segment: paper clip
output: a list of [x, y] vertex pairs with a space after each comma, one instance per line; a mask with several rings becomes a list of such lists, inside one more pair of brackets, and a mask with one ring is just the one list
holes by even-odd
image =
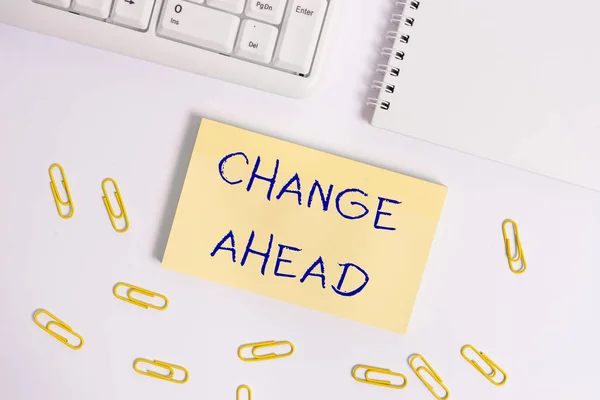
[[[70, 219], [74, 214], [74, 206], [72, 200], [66, 175], [62, 166], [57, 163], [53, 163], [49, 169], [49, 173], [51, 181], [50, 183], [51, 189], [59, 216], [64, 219]], [[65, 190], [67, 198], [66, 201], [62, 199], [58, 191], [55, 179], [53, 173], [53, 169], [59, 168], [61, 176], [61, 182]], [[68, 207], [70, 208], [70, 212], [67, 215], [62, 212], [61, 206]]]
[[252, 400], [252, 391], [250, 387], [246, 385], [241, 385], [237, 388], [236, 393], [236, 400], [241, 400], [240, 395], [240, 393], [242, 389], [246, 389], [248, 393], [248, 400]]
[[[36, 311], [33, 317], [35, 323], [41, 328], [64, 344], [72, 349], [77, 350], [81, 349], [84, 343], [84, 340], [82, 336], [73, 331], [71, 327], [55, 316], [46, 310], [41, 309]], [[68, 332], [80, 340], [80, 344], [76, 346], [69, 343], [68, 339], [61, 335], [51, 330], [51, 326], [56, 326]], [[48, 322], [45, 326], [38, 321], [37, 318], [39, 314], [45, 314], [52, 318], [52, 321]]]
[[[157, 360], [136, 359], [133, 366], [135, 371], [143, 375], [172, 382], [179, 384], [183, 384], [187, 382], [189, 377], [189, 372], [183, 367], [168, 363]], [[161, 374], [153, 371], [147, 370], [141, 370], [136, 367], [140, 363], [145, 363], [157, 366], [165, 369], [168, 371], [168, 375]], [[175, 369], [182, 370], [185, 374], [185, 378], [181, 380], [177, 379], [174, 379]]]
[[[502, 228], [505, 244], [506, 253], [509, 261], [509, 266], [512, 272], [516, 274], [521, 274], [526, 271], [527, 266], [525, 257], [523, 252], [518, 229], [516, 222], [510, 219], [506, 219], [502, 224]], [[513, 226], [516, 245], [516, 255], [517, 256], [513, 257], [506, 227], [507, 224], [511, 224]], [[522, 268], [517, 270], [513, 268], [513, 263], [519, 262], [517, 261], [522, 261]]]
[[[495, 363], [487, 356], [482, 352], [476, 349], [471, 345], [466, 345], [461, 348], [461, 355], [473, 366], [492, 383], [497, 386], [503, 386], [507, 379], [507, 374]], [[469, 358], [465, 353], [465, 349], [470, 349], [473, 351], [483, 359], [491, 369], [491, 373], [487, 373], [475, 360]], [[499, 371], [503, 376], [501, 381], [497, 382], [494, 378]]]
[[[400, 389], [404, 388], [407, 384], [407, 380], [406, 376], [400, 373], [392, 372], [391, 370], [363, 365], [356, 365], [352, 371], [352, 375], [355, 380], [361, 383], [376, 385], [396, 389]], [[386, 375], [401, 377], [403, 379], [403, 383], [400, 385], [393, 385], [390, 381], [374, 379], [369, 378], [369, 373], [378, 373]], [[365, 369], [364, 379], [357, 377], [356, 372], [360, 369]]]
[[[125, 233], [129, 228], [129, 222], [126, 210], [120, 194], [120, 191], [117, 184], [115, 180], [111, 178], [107, 178], [103, 180], [102, 185], [103, 195], [104, 193], [103, 199], [105, 206], [109, 215], [110, 220], [114, 230], [119, 233]], [[120, 214], [116, 214], [112, 205], [109, 200], [107, 191], [105, 186], [107, 182], [111, 182], [114, 186], [115, 190], [114, 194], [118, 205], [120, 210]], [[118, 228], [114, 221], [124, 219], [125, 225], [123, 228]]]
[[[123, 282], [118, 282], [113, 288], [113, 293], [115, 297], [122, 300], [146, 309], [151, 308], [158, 310], [165, 310], [167, 307], [169, 302], [167, 297], [161, 294], [154, 292]], [[164, 306], [157, 306], [153, 304], [136, 299], [132, 295], [133, 293], [137, 293], [151, 298], [158, 297], [164, 301]], [[127, 297], [124, 297], [118, 294], [118, 288], [122, 286], [128, 288], [127, 293]]]
[[[287, 341], [265, 341], [267, 342], [252, 343], [243, 345], [238, 348], [238, 356], [242, 361], [247, 362], [251, 362], [262, 361], [272, 359], [289, 357], [293, 354], [295, 350], [294, 346], [291, 342]], [[281, 354], [271, 353], [262, 355], [256, 354], [257, 350], [260, 350], [265, 348], [277, 346], [281, 346], [282, 345], [289, 345], [291, 350], [287, 353]], [[242, 355], [242, 351], [247, 348], [251, 348], [251, 351], [253, 358], [246, 358]]]
[[[445, 400], [449, 398], [450, 393], [447, 387], [443, 383], [443, 381], [437, 373], [422, 355], [416, 354], [410, 358], [409, 363], [411, 368], [417, 376], [425, 385], [437, 400]], [[421, 374], [421, 371], [427, 372], [434, 380], [437, 384], [443, 388], [446, 393], [444, 397], [440, 397], [435, 391], [434, 387], [428, 382], [424, 378]], [[419, 358], [427, 366], [414, 367], [414, 361]]]

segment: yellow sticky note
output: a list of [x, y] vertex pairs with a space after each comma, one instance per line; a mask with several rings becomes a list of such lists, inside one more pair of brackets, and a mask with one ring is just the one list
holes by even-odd
[[163, 267], [400, 333], [406, 331], [447, 191], [446, 187], [268, 137], [213, 121], [204, 119], [201, 124], [163, 261]]

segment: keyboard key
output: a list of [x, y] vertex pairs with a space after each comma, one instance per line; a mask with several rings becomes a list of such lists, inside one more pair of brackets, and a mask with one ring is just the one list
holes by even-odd
[[101, 19], [107, 19], [110, 13], [112, 2], [112, 0], [73, 0], [72, 5], [72, 10], [78, 13]]
[[112, 21], [118, 24], [142, 30], [147, 30], [154, 5], [154, 0], [115, 0], [115, 4], [111, 16]]
[[207, 0], [207, 5], [226, 11], [233, 13], [239, 14], [243, 12], [245, 3], [245, 0]]
[[247, 19], [242, 22], [239, 36], [235, 51], [235, 54], [240, 57], [266, 64], [270, 63], [272, 58], [274, 48], [277, 40], [278, 30], [276, 27], [270, 25]]
[[69, 8], [71, 4], [71, 0], [35, 0], [35, 1], [40, 3], [49, 5], [62, 8]]
[[292, 0], [283, 23], [282, 29], [274, 59], [274, 64], [278, 67], [293, 72], [304, 74], [308, 73], [310, 69], [319, 37], [326, 10], [327, 4], [326, 0]]
[[277, 25], [281, 23], [287, 0], [248, 0], [246, 8], [246, 14], [248, 17], [263, 21]]
[[239, 17], [217, 10], [184, 1], [174, 0], [165, 0], [162, 15], [157, 30], [157, 35], [214, 50], [218, 52], [228, 54], [232, 52], [240, 22]]

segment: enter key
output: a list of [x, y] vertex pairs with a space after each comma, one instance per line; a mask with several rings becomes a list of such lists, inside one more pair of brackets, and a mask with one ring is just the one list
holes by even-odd
[[287, 15], [284, 21], [274, 58], [274, 65], [285, 70], [302, 74], [308, 74], [311, 67], [327, 7], [327, 0], [292, 0], [287, 10]]

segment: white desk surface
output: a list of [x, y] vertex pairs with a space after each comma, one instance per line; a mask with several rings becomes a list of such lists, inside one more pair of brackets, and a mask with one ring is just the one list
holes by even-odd
[[[256, 400], [347, 399], [432, 399], [431, 395], [408, 367], [407, 356], [417, 352], [426, 356], [451, 390], [451, 399], [581, 399], [594, 391], [600, 327], [597, 318], [600, 270], [600, 194], [378, 129], [368, 125], [363, 105], [392, 2], [381, 0], [369, 2], [347, 2], [327, 78], [307, 102], [287, 99], [0, 25], [0, 166], [3, 171], [0, 230], [0, 389], [6, 399], [196, 399], [233, 399], [238, 384], [250, 384]], [[400, 335], [162, 269], [158, 258], [164, 249], [200, 118], [207, 117], [322, 150], [445, 184], [450, 191], [407, 335]], [[130, 214], [131, 230], [118, 236], [109, 225], [101, 197], [100, 181], [110, 175], [118, 180]], [[282, 338], [295, 342], [296, 352], [292, 358], [260, 363], [241, 363], [235, 353], [241, 343]], [[73, 352], [35, 326], [31, 314], [41, 307], [56, 313], [86, 338], [83, 350]], [[169, 295], [171, 303], [167, 312], [147, 311], [114, 299], [111, 287], [122, 280]], [[65, 166], [78, 210], [71, 221], [58, 218], [50, 192], [47, 169], [55, 161]], [[352, 381], [350, 369], [359, 363], [391, 368], [407, 375], [410, 384], [402, 392]], [[191, 377], [186, 385], [177, 385], [135, 374], [131, 363], [138, 357], [164, 360], [188, 367]], [[521, 277], [508, 271], [500, 225], [505, 218], [517, 219], [529, 268]], [[460, 356], [460, 346], [469, 343], [481, 349], [509, 373], [507, 385], [495, 388]]]

